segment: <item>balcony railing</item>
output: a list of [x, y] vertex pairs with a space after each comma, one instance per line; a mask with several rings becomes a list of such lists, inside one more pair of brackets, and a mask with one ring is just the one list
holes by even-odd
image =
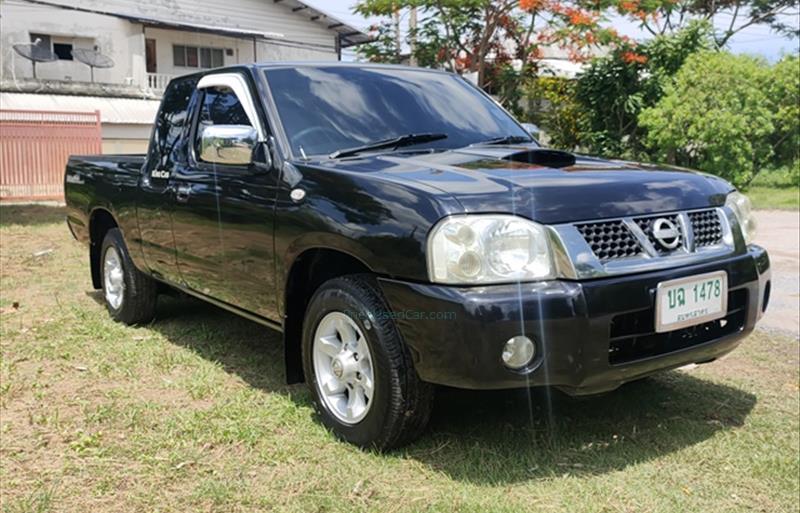
[[157, 92], [163, 92], [169, 82], [174, 76], [170, 74], [156, 73], [147, 73], [147, 85], [148, 89]]

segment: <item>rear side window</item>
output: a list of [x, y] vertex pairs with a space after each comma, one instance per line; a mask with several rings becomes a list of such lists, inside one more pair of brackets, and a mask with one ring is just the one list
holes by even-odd
[[176, 150], [181, 135], [189, 121], [189, 104], [196, 89], [197, 79], [192, 77], [181, 79], [173, 80], [167, 88], [162, 99], [161, 106], [156, 119], [149, 158], [149, 162], [156, 163], [161, 167], [169, 167], [177, 160]]

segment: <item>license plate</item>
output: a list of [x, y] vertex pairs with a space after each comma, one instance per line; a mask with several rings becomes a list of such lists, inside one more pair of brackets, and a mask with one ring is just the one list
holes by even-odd
[[665, 332], [703, 323], [724, 317], [727, 312], [727, 273], [722, 271], [687, 277], [660, 283], [657, 288], [656, 297], [656, 332]]

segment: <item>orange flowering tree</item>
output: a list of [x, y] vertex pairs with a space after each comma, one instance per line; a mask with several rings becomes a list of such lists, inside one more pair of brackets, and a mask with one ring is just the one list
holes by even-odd
[[[366, 15], [383, 17], [384, 21], [372, 27], [375, 41], [360, 48], [361, 54], [371, 60], [385, 62], [403, 62], [411, 48], [419, 65], [444, 68], [464, 74], [474, 74], [478, 85], [498, 97], [508, 108], [517, 108], [522, 83], [536, 73], [537, 63], [545, 46], [562, 48], [574, 61], [585, 61], [599, 48], [617, 44], [621, 39], [614, 30], [602, 26], [605, 12], [614, 5], [612, 0], [361, 0], [355, 7], [356, 12]], [[416, 8], [419, 15], [418, 26], [398, 35], [392, 16], [399, 12], [404, 15], [409, 8]]]
[[[711, 26], [711, 40], [717, 48], [723, 48], [731, 38], [746, 28], [756, 25], [766, 25], [775, 32], [796, 38], [800, 36], [800, 26], [797, 25], [796, 16], [800, 6], [800, 0], [618, 0], [612, 9], [616, 14], [624, 16], [637, 23], [641, 29], [652, 36], [675, 34], [689, 27], [691, 23], [708, 22]], [[714, 20], [725, 22], [713, 24]]]

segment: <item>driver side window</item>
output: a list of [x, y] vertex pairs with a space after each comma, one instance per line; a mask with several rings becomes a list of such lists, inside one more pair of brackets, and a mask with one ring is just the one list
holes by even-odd
[[203, 130], [207, 127], [215, 125], [236, 125], [253, 126], [236, 94], [228, 87], [205, 87], [199, 114], [198, 124], [196, 132], [195, 147], [196, 155], [200, 155], [201, 143]]

